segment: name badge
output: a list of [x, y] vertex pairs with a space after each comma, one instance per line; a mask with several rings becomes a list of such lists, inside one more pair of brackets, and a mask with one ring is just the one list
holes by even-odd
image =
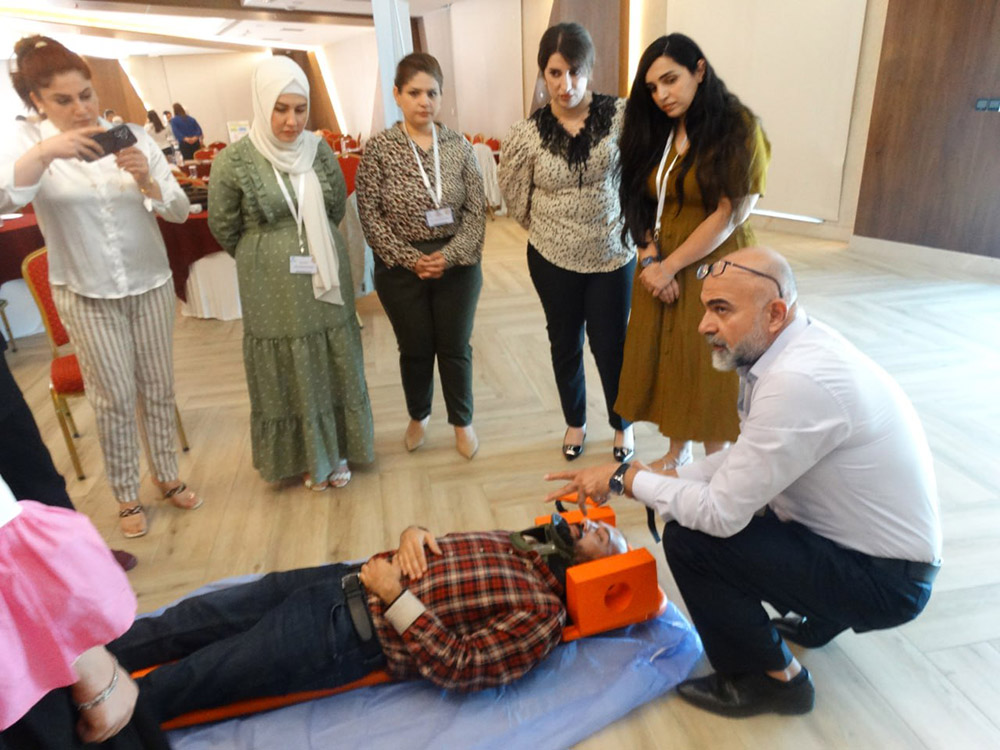
[[293, 274], [313, 274], [317, 272], [317, 265], [311, 256], [307, 255], [294, 255], [290, 257], [290, 272]]
[[428, 210], [426, 213], [426, 222], [428, 227], [433, 228], [454, 223], [453, 211], [451, 207], [441, 207], [443, 208]]

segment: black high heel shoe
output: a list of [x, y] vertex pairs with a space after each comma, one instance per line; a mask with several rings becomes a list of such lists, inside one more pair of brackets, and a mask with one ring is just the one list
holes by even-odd
[[[584, 434], [580, 444], [570, 444], [565, 441], [565, 435], [564, 438], [564, 442], [562, 446], [562, 450], [565, 460], [572, 461], [580, 457], [584, 451], [584, 442], [586, 438], [586, 426], [583, 427]], [[568, 432], [569, 428], [567, 428], [567, 434]]]
[[613, 456], [615, 461], [621, 463], [632, 459], [635, 454], [634, 448], [624, 447], [619, 447], [615, 446], [613, 449]]
[[631, 432], [632, 427], [630, 426], [622, 430], [616, 430], [615, 441], [617, 442], [619, 433], [621, 433], [622, 443], [626, 442], [626, 432], [631, 438], [632, 446], [613, 446], [613, 456], [615, 461], [620, 463], [631, 460], [635, 456], [634, 441], [634, 437]]

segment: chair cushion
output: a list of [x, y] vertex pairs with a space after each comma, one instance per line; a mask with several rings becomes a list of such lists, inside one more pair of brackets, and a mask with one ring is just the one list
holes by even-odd
[[71, 354], [56, 358], [51, 362], [50, 377], [53, 388], [59, 395], [82, 395], [85, 389], [82, 375], [76, 355]]

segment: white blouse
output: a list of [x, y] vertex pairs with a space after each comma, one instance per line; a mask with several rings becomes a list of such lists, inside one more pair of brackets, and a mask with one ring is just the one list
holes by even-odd
[[[14, 168], [16, 160], [40, 141], [58, 134], [57, 128], [45, 119], [40, 124], [21, 122], [10, 146], [0, 153], [0, 211], [7, 212], [32, 202], [49, 252], [49, 283], [65, 286], [81, 296], [110, 299], [138, 295], [158, 287], [171, 278], [165, 247], [154, 212], [170, 222], [183, 223], [189, 214], [189, 200], [174, 178], [160, 149], [140, 126], [128, 124], [138, 140], [136, 145], [149, 159], [151, 177], [159, 184], [162, 201], [144, 198], [132, 176], [116, 166], [115, 159], [110, 155], [93, 162], [76, 159], [56, 159], [47, 167], [37, 185], [14, 186]], [[110, 124], [101, 119], [99, 123], [107, 128]]]

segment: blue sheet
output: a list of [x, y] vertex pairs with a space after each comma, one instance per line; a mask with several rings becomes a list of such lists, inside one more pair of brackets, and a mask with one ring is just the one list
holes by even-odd
[[[525, 677], [511, 685], [465, 695], [445, 692], [425, 680], [369, 687], [257, 715], [169, 732], [170, 743], [175, 750], [323, 750], [333, 747], [367, 749], [467, 748], [509, 750], [513, 748], [564, 748], [581, 741], [641, 705], [667, 692], [687, 676], [703, 652], [696, 631], [671, 603], [665, 613], [655, 620], [561, 645]], [[245, 577], [214, 584], [195, 593], [249, 580]]]

